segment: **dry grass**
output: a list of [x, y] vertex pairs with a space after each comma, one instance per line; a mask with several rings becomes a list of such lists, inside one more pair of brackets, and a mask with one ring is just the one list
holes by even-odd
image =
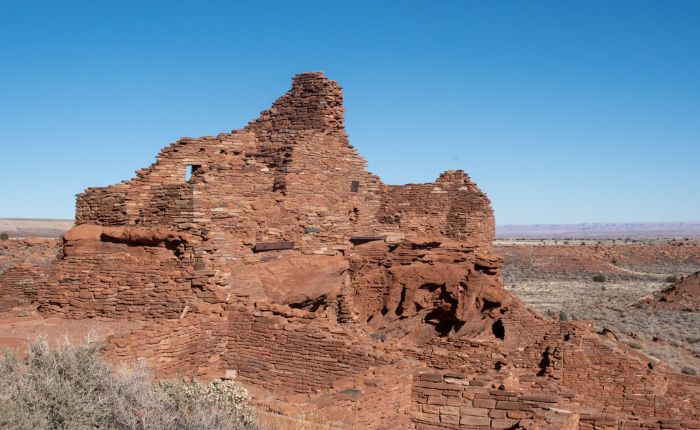
[[300, 414], [296, 414], [292, 416], [288, 416], [270, 412], [258, 411], [258, 425], [264, 430], [330, 430], [336, 428], [331, 426], [322, 414], [315, 412]]
[[337, 428], [323, 411], [317, 409], [309, 410], [309, 405], [297, 405], [277, 400], [269, 400], [259, 400], [256, 405], [257, 409], [258, 424], [261, 430], [334, 430]]

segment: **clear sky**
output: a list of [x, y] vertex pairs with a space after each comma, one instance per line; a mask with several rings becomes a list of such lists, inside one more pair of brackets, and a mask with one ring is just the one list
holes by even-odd
[[464, 168], [491, 198], [499, 224], [700, 220], [700, 1], [424, 1], [420, 2], [358, 1], [57, 1], [1, 0], [0, 5], [0, 134], [2, 195], [0, 217], [73, 218], [74, 195], [89, 186], [103, 186], [133, 177], [134, 170], [151, 164], [159, 149], [181, 137], [209, 135], [242, 127], [290, 87], [290, 77], [299, 72], [321, 70], [344, 86], [347, 129], [352, 143], [369, 162], [369, 169], [391, 184], [433, 181], [442, 170]]

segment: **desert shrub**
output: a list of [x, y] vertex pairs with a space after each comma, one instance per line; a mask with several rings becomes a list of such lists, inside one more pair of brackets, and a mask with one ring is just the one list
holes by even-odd
[[247, 405], [250, 400], [248, 392], [239, 384], [232, 381], [221, 380], [206, 384], [201, 383], [195, 380], [191, 381], [179, 380], [158, 383], [159, 389], [169, 397], [183, 415], [188, 416], [199, 417], [198, 420], [202, 420], [214, 410], [220, 412], [225, 420], [233, 423], [239, 428], [243, 428], [247, 425], [251, 425], [255, 420], [254, 409]]
[[669, 275], [666, 279], [666, 282], [670, 283], [674, 283], [678, 281], [678, 277], [674, 275], [670, 276]]
[[8, 240], [9, 238], [9, 237], [8, 233], [4, 232], [1, 232], [0, 235], [0, 240]]
[[695, 375], [697, 374], [697, 370], [695, 368], [687, 366], [685, 366], [681, 369], [681, 373], [689, 375]]
[[566, 312], [565, 313], [562, 309], [560, 312], [559, 310], [559, 320], [562, 321], [566, 321], [568, 318]]
[[605, 282], [606, 280], [606, 279], [605, 275], [601, 274], [598, 274], [594, 275], [593, 278], [592, 278], [594, 282]]
[[[175, 382], [171, 385], [151, 383], [147, 370], [142, 366], [115, 373], [99, 356], [100, 346], [91, 342], [74, 348], [67, 344], [50, 347], [46, 341], [40, 339], [30, 346], [27, 359], [22, 359], [7, 351], [0, 363], [0, 428], [11, 430], [81, 430], [86, 429], [135, 430], [153, 429], [158, 430], [239, 430], [252, 428], [253, 415], [245, 404], [247, 396], [240, 393], [241, 387], [232, 382], [225, 382], [226, 388], [213, 388], [212, 392], [237, 393], [229, 397], [225, 393], [219, 403], [189, 396], [193, 386], [196, 393], [208, 392], [207, 385], [196, 382]], [[239, 403], [229, 402], [230, 397]]]

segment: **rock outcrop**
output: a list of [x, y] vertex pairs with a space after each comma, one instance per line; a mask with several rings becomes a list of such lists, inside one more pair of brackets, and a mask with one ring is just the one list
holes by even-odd
[[645, 307], [653, 309], [669, 309], [696, 312], [700, 312], [700, 271], [681, 278], [668, 287], [650, 297], [644, 299], [638, 303], [638, 307]]
[[261, 398], [273, 397], [298, 407], [323, 411], [341, 428], [426, 429], [497, 428], [697, 428], [700, 420], [700, 378], [671, 373], [653, 359], [592, 332], [585, 322], [551, 322], [528, 310], [502, 287], [500, 258], [493, 253], [494, 219], [489, 200], [463, 171], [445, 171], [434, 183], [389, 186], [365, 169], [366, 162], [349, 143], [344, 127], [342, 89], [319, 72], [294, 76], [291, 89], [244, 129], [209, 137], [185, 138], [162, 150], [152, 166], [137, 171], [133, 179], [106, 188], [90, 188], [77, 197], [76, 226], [64, 236], [62, 256], [46, 272], [47, 279], [35, 293], [43, 313], [71, 318], [129, 319], [143, 321], [138, 330], [112, 339], [106, 356], [115, 361], [145, 358], [160, 377], [191, 376], [214, 378], [234, 373]]

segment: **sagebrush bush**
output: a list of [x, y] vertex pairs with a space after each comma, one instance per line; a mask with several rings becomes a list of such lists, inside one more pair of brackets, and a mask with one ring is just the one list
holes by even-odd
[[674, 283], [678, 281], [679, 280], [677, 276], [673, 275], [666, 277], [666, 282], [670, 283]]
[[594, 282], [605, 282], [606, 280], [606, 279], [605, 275], [601, 274], [598, 274], [594, 275], [593, 278], [592, 278]]
[[685, 366], [681, 369], [681, 373], [689, 375], [695, 375], [697, 374], [697, 370], [694, 368], [689, 366]]
[[241, 430], [254, 428], [254, 412], [247, 404], [249, 398], [245, 389], [235, 382], [223, 381], [207, 384], [194, 381], [181, 381], [165, 383], [152, 383], [146, 368], [141, 366], [116, 372], [99, 357], [99, 346], [91, 342], [74, 348], [66, 344], [50, 347], [46, 341], [40, 339], [30, 346], [27, 359], [21, 359], [11, 352], [6, 352], [0, 364], [0, 428], [11, 430], [69, 430], [98, 429], [121, 430]]
[[7, 240], [9, 239], [9, 235], [5, 232], [1, 232], [0, 235], [0, 240]]
[[213, 409], [223, 413], [228, 421], [232, 422], [240, 428], [245, 428], [246, 425], [251, 425], [255, 420], [254, 410], [247, 405], [250, 400], [248, 392], [240, 384], [225, 380], [221, 380], [206, 384], [193, 381], [180, 380], [162, 382], [158, 384], [160, 390], [168, 396], [175, 404], [178, 410], [189, 416], [195, 416], [203, 413], [207, 415]]

